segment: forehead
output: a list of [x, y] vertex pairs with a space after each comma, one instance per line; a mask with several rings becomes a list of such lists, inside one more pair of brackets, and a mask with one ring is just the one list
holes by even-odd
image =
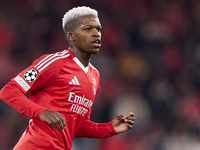
[[80, 17], [78, 20], [77, 26], [80, 27], [89, 25], [92, 26], [101, 26], [100, 22], [98, 17], [92, 16], [82, 16], [84, 17]]

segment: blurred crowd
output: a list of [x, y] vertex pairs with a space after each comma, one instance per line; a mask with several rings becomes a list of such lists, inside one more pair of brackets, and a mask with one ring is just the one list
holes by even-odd
[[[99, 70], [101, 77], [101, 87], [92, 109], [91, 120], [95, 122], [108, 122], [112, 120], [115, 115], [125, 115], [130, 111], [134, 111], [136, 118], [135, 123], [132, 129], [128, 132], [106, 139], [100, 139], [75, 138], [73, 145], [72, 150], [181, 150], [200, 150], [200, 68], [200, 27], [200, 0], [103, 0], [99, 1], [81, 0], [0, 0], [0, 89], [20, 72], [31, 64], [35, 59], [44, 54], [60, 51], [68, 48], [66, 38], [62, 29], [62, 18], [65, 12], [72, 7], [81, 6], [88, 6], [97, 9], [102, 26], [102, 47], [97, 55], [93, 55], [91, 61], [94, 66]], [[5, 104], [4, 102], [0, 101], [0, 150], [8, 150], [13, 147], [27, 126], [29, 119], [23, 116]]]

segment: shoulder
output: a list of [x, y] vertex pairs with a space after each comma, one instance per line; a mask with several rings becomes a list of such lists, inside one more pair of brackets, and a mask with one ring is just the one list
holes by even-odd
[[66, 57], [67, 58], [69, 58], [70, 54], [68, 50], [65, 50], [55, 53], [42, 55], [40, 58], [36, 59], [33, 63], [34, 68], [35, 68], [40, 72], [41, 72], [46, 69], [49, 68], [55, 68], [53, 67], [60, 68], [62, 66], [65, 61], [67, 61]]

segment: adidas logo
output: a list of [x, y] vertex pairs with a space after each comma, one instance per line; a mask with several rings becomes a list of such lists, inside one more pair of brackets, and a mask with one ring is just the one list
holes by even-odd
[[68, 83], [71, 85], [80, 85], [78, 80], [76, 76], [74, 76], [74, 78]]

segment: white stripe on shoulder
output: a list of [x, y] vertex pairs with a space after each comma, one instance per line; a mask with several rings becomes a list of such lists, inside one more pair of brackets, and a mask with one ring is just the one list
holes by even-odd
[[34, 66], [35, 68], [47, 59], [54, 54], [51, 54], [47, 56], [43, 59], [36, 65]]
[[48, 55], [48, 56], [43, 59], [37, 64], [34, 66], [39, 72], [40, 72], [52, 63], [57, 60], [60, 59], [68, 57], [70, 54], [68, 52], [70, 51], [65, 50], [64, 51], [53, 54]]
[[[48, 62], [52, 59], [58, 56], [62, 56], [68, 52], [69, 51], [64, 50], [64, 51], [53, 54], [51, 54], [46, 57], [42, 60], [36, 65], [34, 66], [35, 68], [39, 70], [39, 68], [41, 68], [44, 64]], [[51, 56], [51, 57], [50, 58], [50, 56]], [[36, 68], [36, 67], [37, 67], [38, 68]]]
[[40, 72], [48, 66], [55, 61], [59, 59], [65, 58], [69, 56], [70, 56], [70, 54], [66, 54], [68, 55], [65, 55], [61, 57], [57, 57], [52, 60], [45, 65], [40, 69], [39, 68], [39, 72]]

